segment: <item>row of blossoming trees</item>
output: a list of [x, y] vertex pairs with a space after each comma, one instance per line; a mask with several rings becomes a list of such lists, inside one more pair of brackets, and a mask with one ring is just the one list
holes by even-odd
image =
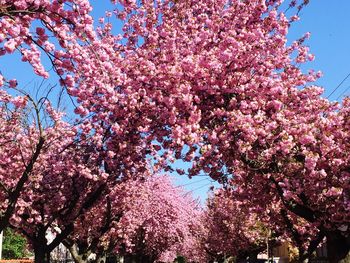
[[[151, 170], [139, 171], [137, 175], [116, 174], [108, 169], [106, 164], [98, 159], [105, 160], [92, 142], [77, 135], [75, 128], [61, 120], [61, 116], [47, 103], [43, 114], [52, 125], [43, 128], [39, 112], [34, 120], [29, 117], [30, 111], [28, 104], [32, 97], [14, 98], [4, 92], [1, 96], [1, 206], [1, 222], [2, 230], [9, 226], [26, 237], [35, 255], [35, 262], [48, 262], [52, 251], [62, 242], [68, 249], [76, 263], [87, 262], [90, 255], [95, 253], [97, 263], [105, 259], [106, 255], [116, 253], [136, 262], [153, 262], [158, 259], [169, 263], [180, 253], [184, 254], [191, 249], [188, 243], [192, 242], [195, 225], [199, 216], [198, 203], [180, 188], [174, 187], [169, 176], [158, 176], [150, 173]], [[33, 102], [35, 112], [40, 106]], [[34, 122], [28, 124], [28, 119]]]
[[[21, 83], [7, 77], [6, 69], [2, 64], [0, 79], [1, 122], [0, 149], [0, 231], [9, 225], [26, 236], [34, 250], [36, 262], [46, 262], [51, 251], [62, 242], [69, 248], [75, 260], [84, 262], [90, 253], [96, 253], [99, 259], [112, 250], [144, 261], [166, 260], [181, 252], [194, 261], [205, 262], [224, 254], [242, 257], [261, 249], [268, 228], [277, 237], [289, 240], [298, 248], [300, 261], [309, 258], [318, 245], [326, 241], [330, 260], [335, 263], [349, 253], [350, 191], [349, 133], [350, 129], [350, 99], [335, 103], [322, 98], [322, 88], [308, 85], [321, 75], [316, 71], [302, 72], [299, 66], [313, 58], [304, 43], [309, 34], [287, 46], [287, 30], [298, 18], [297, 14], [308, 1], [255, 0], [249, 1], [204, 0], [110, 1], [113, 6], [97, 24], [91, 15], [92, 8], [88, 0], [0, 0], [0, 56], [16, 59], [15, 52], [31, 65], [36, 76], [59, 82], [62, 90], [75, 104], [76, 122], [67, 122], [63, 112], [54, 109], [47, 96], [35, 102], [31, 95], [37, 90], [23, 91]], [[157, 174], [170, 171], [193, 176], [205, 173], [224, 186], [209, 202], [207, 210], [200, 215], [195, 203], [181, 190], [173, 187], [168, 179]], [[189, 170], [174, 169], [172, 165], [177, 160], [191, 163]], [[122, 25], [122, 32], [116, 35], [113, 20]], [[48, 242], [47, 233], [54, 233], [54, 239]]]

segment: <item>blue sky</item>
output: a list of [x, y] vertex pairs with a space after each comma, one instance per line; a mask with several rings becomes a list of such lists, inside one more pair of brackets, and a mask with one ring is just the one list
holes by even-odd
[[[324, 76], [316, 83], [325, 88], [325, 97], [329, 96], [335, 88], [350, 72], [350, 0], [324, 1], [311, 0], [309, 5], [300, 12], [301, 20], [294, 23], [290, 30], [288, 38], [290, 42], [300, 37], [307, 32], [311, 32], [311, 39], [306, 43], [310, 48], [312, 53], [316, 56], [315, 61], [307, 64], [305, 69], [310, 69], [321, 70]], [[23, 84], [31, 83], [30, 86], [41, 81], [34, 77], [30, 68], [26, 63], [18, 62], [17, 63], [13, 60], [20, 61], [19, 55], [15, 55], [16, 59], [12, 56], [0, 57], [0, 69], [8, 78], [17, 78]], [[183, 185], [186, 190], [191, 192], [195, 197], [199, 197], [204, 203], [209, 187], [213, 184], [209, 178], [201, 177], [190, 179], [183, 176], [174, 178], [177, 185]], [[332, 95], [330, 99], [335, 100], [342, 95], [350, 95], [350, 76]], [[90, 0], [95, 9], [94, 14], [96, 17], [105, 15], [103, 11], [109, 1], [107, 0]]]
[[[293, 25], [290, 30], [288, 38], [292, 40], [300, 36], [305, 32], [311, 32], [311, 39], [307, 42], [311, 51], [316, 57], [314, 62], [308, 64], [308, 66], [316, 70], [321, 70], [324, 75], [318, 82], [319, 85], [325, 88], [325, 97], [329, 96], [334, 89], [350, 72], [350, 0], [322, 1], [311, 0], [309, 5], [300, 13], [301, 19]], [[350, 77], [343, 85], [329, 98], [335, 101], [350, 85]], [[346, 94], [350, 95], [350, 87]]]

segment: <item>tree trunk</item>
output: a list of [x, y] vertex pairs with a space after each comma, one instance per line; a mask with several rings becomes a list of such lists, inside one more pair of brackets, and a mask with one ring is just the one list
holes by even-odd
[[350, 261], [350, 251], [345, 258], [339, 261], [339, 263], [349, 263]]
[[327, 246], [327, 252], [328, 258], [330, 263], [337, 263], [348, 255], [350, 248], [350, 237], [345, 237], [344, 235], [340, 234], [342, 233], [338, 230], [334, 231], [331, 231], [327, 232], [326, 236]]
[[117, 263], [125, 263], [124, 258], [125, 257], [117, 255]]
[[79, 254], [78, 248], [76, 244], [75, 243], [70, 246], [68, 246], [68, 248], [75, 263], [86, 263], [88, 262], [88, 258], [90, 254], [90, 253]]
[[101, 254], [103, 255], [96, 255], [96, 258], [95, 263], [106, 263], [106, 258], [107, 260], [106, 254]]
[[40, 230], [37, 235], [35, 239], [31, 240], [33, 244], [34, 256], [34, 262], [37, 263], [46, 263], [50, 262], [50, 252], [47, 245], [47, 241], [44, 230]]
[[250, 252], [249, 255], [249, 263], [252, 263], [257, 262], [257, 258], [258, 254], [257, 252]]
[[124, 256], [124, 263], [137, 263], [136, 258], [134, 255], [128, 255]]
[[50, 254], [47, 250], [45, 245], [37, 245], [35, 246], [34, 247], [34, 262], [37, 263], [46, 263], [50, 262]]
[[151, 263], [155, 262], [149, 257], [144, 255], [140, 255], [139, 254], [135, 255], [128, 255], [124, 257], [124, 262], [127, 263]]

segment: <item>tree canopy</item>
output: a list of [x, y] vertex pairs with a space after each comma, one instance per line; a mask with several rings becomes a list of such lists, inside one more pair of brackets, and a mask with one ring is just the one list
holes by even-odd
[[[219, 253], [224, 247], [228, 253], [240, 255], [244, 251], [259, 248], [265, 228], [292, 242], [299, 250], [299, 260], [308, 259], [319, 245], [326, 240], [330, 262], [337, 262], [350, 252], [349, 228], [350, 142], [350, 99], [346, 98], [340, 103], [334, 103], [322, 97], [323, 89], [313, 84], [321, 74], [312, 70], [306, 72], [301, 69], [306, 62], [314, 59], [305, 43], [309, 37], [308, 33], [291, 43], [287, 43], [288, 31], [308, 1], [256, 0], [154, 1], [110, 1], [112, 6], [98, 22], [92, 15], [92, 6], [89, 0], [1, 0], [0, 5], [0, 56], [7, 56], [15, 61], [19, 56], [23, 62], [29, 63], [36, 77], [58, 82], [58, 93], [70, 99], [74, 108], [73, 121], [68, 121], [64, 111], [54, 108], [55, 101], [46, 95], [36, 100], [33, 95], [39, 91], [34, 87], [26, 91], [16, 79], [9, 79], [5, 70], [0, 72], [0, 231], [9, 226], [25, 236], [34, 250], [36, 263], [47, 262], [51, 251], [62, 242], [72, 249], [78, 245], [77, 256], [85, 259], [86, 253], [108, 250], [109, 243], [119, 253], [147, 254], [149, 261], [160, 260], [164, 248], [174, 258], [178, 250], [196, 261], [204, 260], [204, 253]], [[222, 185], [222, 189], [210, 200], [202, 220], [186, 198], [160, 175], [165, 173], [174, 173], [190, 176], [207, 175]], [[178, 162], [189, 163], [189, 170], [176, 167]], [[204, 235], [212, 231], [220, 233], [216, 238]], [[188, 214], [199, 222], [189, 224]], [[235, 238], [235, 247], [224, 240]], [[118, 223], [127, 221], [118, 233]], [[121, 34], [114, 32], [121, 25]], [[211, 247], [203, 247], [203, 242]]]

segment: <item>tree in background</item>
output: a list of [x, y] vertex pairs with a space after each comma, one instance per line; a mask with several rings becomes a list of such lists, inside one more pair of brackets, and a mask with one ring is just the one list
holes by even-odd
[[185, 254], [184, 248], [184, 244], [194, 238], [194, 229], [199, 219], [200, 211], [198, 207], [198, 202], [192, 199], [191, 195], [179, 187], [174, 187], [168, 176], [154, 176], [145, 181], [144, 190], [140, 194], [138, 186], [134, 187], [134, 195], [137, 197], [131, 201], [127, 195], [126, 204], [125, 215], [121, 218], [120, 222], [116, 227], [116, 232], [125, 236], [118, 245], [116, 250], [127, 257], [134, 258], [139, 262], [173, 262], [177, 255]]
[[294, 256], [298, 262], [310, 258], [317, 247], [321, 242], [317, 228], [305, 220], [303, 220], [285, 210], [281, 214], [282, 204], [271, 201], [265, 210], [256, 210], [256, 207], [252, 206], [249, 199], [242, 201], [236, 198], [235, 189], [223, 188], [217, 190], [214, 195], [208, 199], [207, 207], [203, 215], [203, 226], [205, 230], [200, 237], [201, 243], [201, 247], [207, 254], [207, 258], [220, 261], [232, 256], [239, 260], [245, 260], [248, 256], [250, 260], [256, 259], [257, 255], [264, 251], [271, 254], [272, 248], [279, 245], [283, 242], [289, 242], [296, 250], [298, 254]]
[[39, 158], [48, 146], [46, 142], [46, 133], [50, 133], [51, 126], [43, 127], [39, 107], [30, 96], [20, 96], [14, 97], [2, 89], [0, 92], [0, 108], [1, 136], [0, 153], [1, 157], [0, 176], [0, 230], [3, 230], [9, 223], [14, 213], [20, 197], [26, 187], [27, 183], [33, 172], [38, 167]]
[[27, 241], [24, 237], [20, 235], [11, 229], [7, 227], [4, 231], [4, 237], [2, 247], [2, 257], [5, 259], [21, 259], [27, 257], [29, 254], [27, 248], [28, 248]]
[[86, 262], [88, 257], [95, 252], [97, 262], [105, 258], [107, 254], [114, 253], [124, 256], [126, 262], [152, 262], [156, 261], [167, 262], [172, 262], [178, 254], [182, 254], [183, 243], [190, 239], [192, 234], [191, 229], [192, 225], [197, 223], [199, 214], [198, 205], [193, 199], [180, 188], [173, 186], [170, 177], [164, 176], [146, 175], [143, 179], [128, 179], [115, 186], [108, 196], [103, 196], [97, 204], [76, 223], [75, 230], [63, 243], [69, 248], [74, 259], [77, 263]]
[[243, 205], [238, 201], [234, 200], [230, 191], [226, 189], [218, 189], [213, 196], [208, 198], [206, 209], [203, 214], [201, 219], [205, 230], [201, 237], [202, 250], [206, 253], [207, 261], [214, 260], [222, 262], [232, 256], [238, 260], [245, 260], [248, 256], [250, 260], [254, 260], [260, 252], [265, 251], [267, 238], [271, 239], [271, 245], [277, 243], [278, 238], [274, 239], [270, 237], [268, 225], [263, 222], [264, 215], [252, 212], [248, 207]]

